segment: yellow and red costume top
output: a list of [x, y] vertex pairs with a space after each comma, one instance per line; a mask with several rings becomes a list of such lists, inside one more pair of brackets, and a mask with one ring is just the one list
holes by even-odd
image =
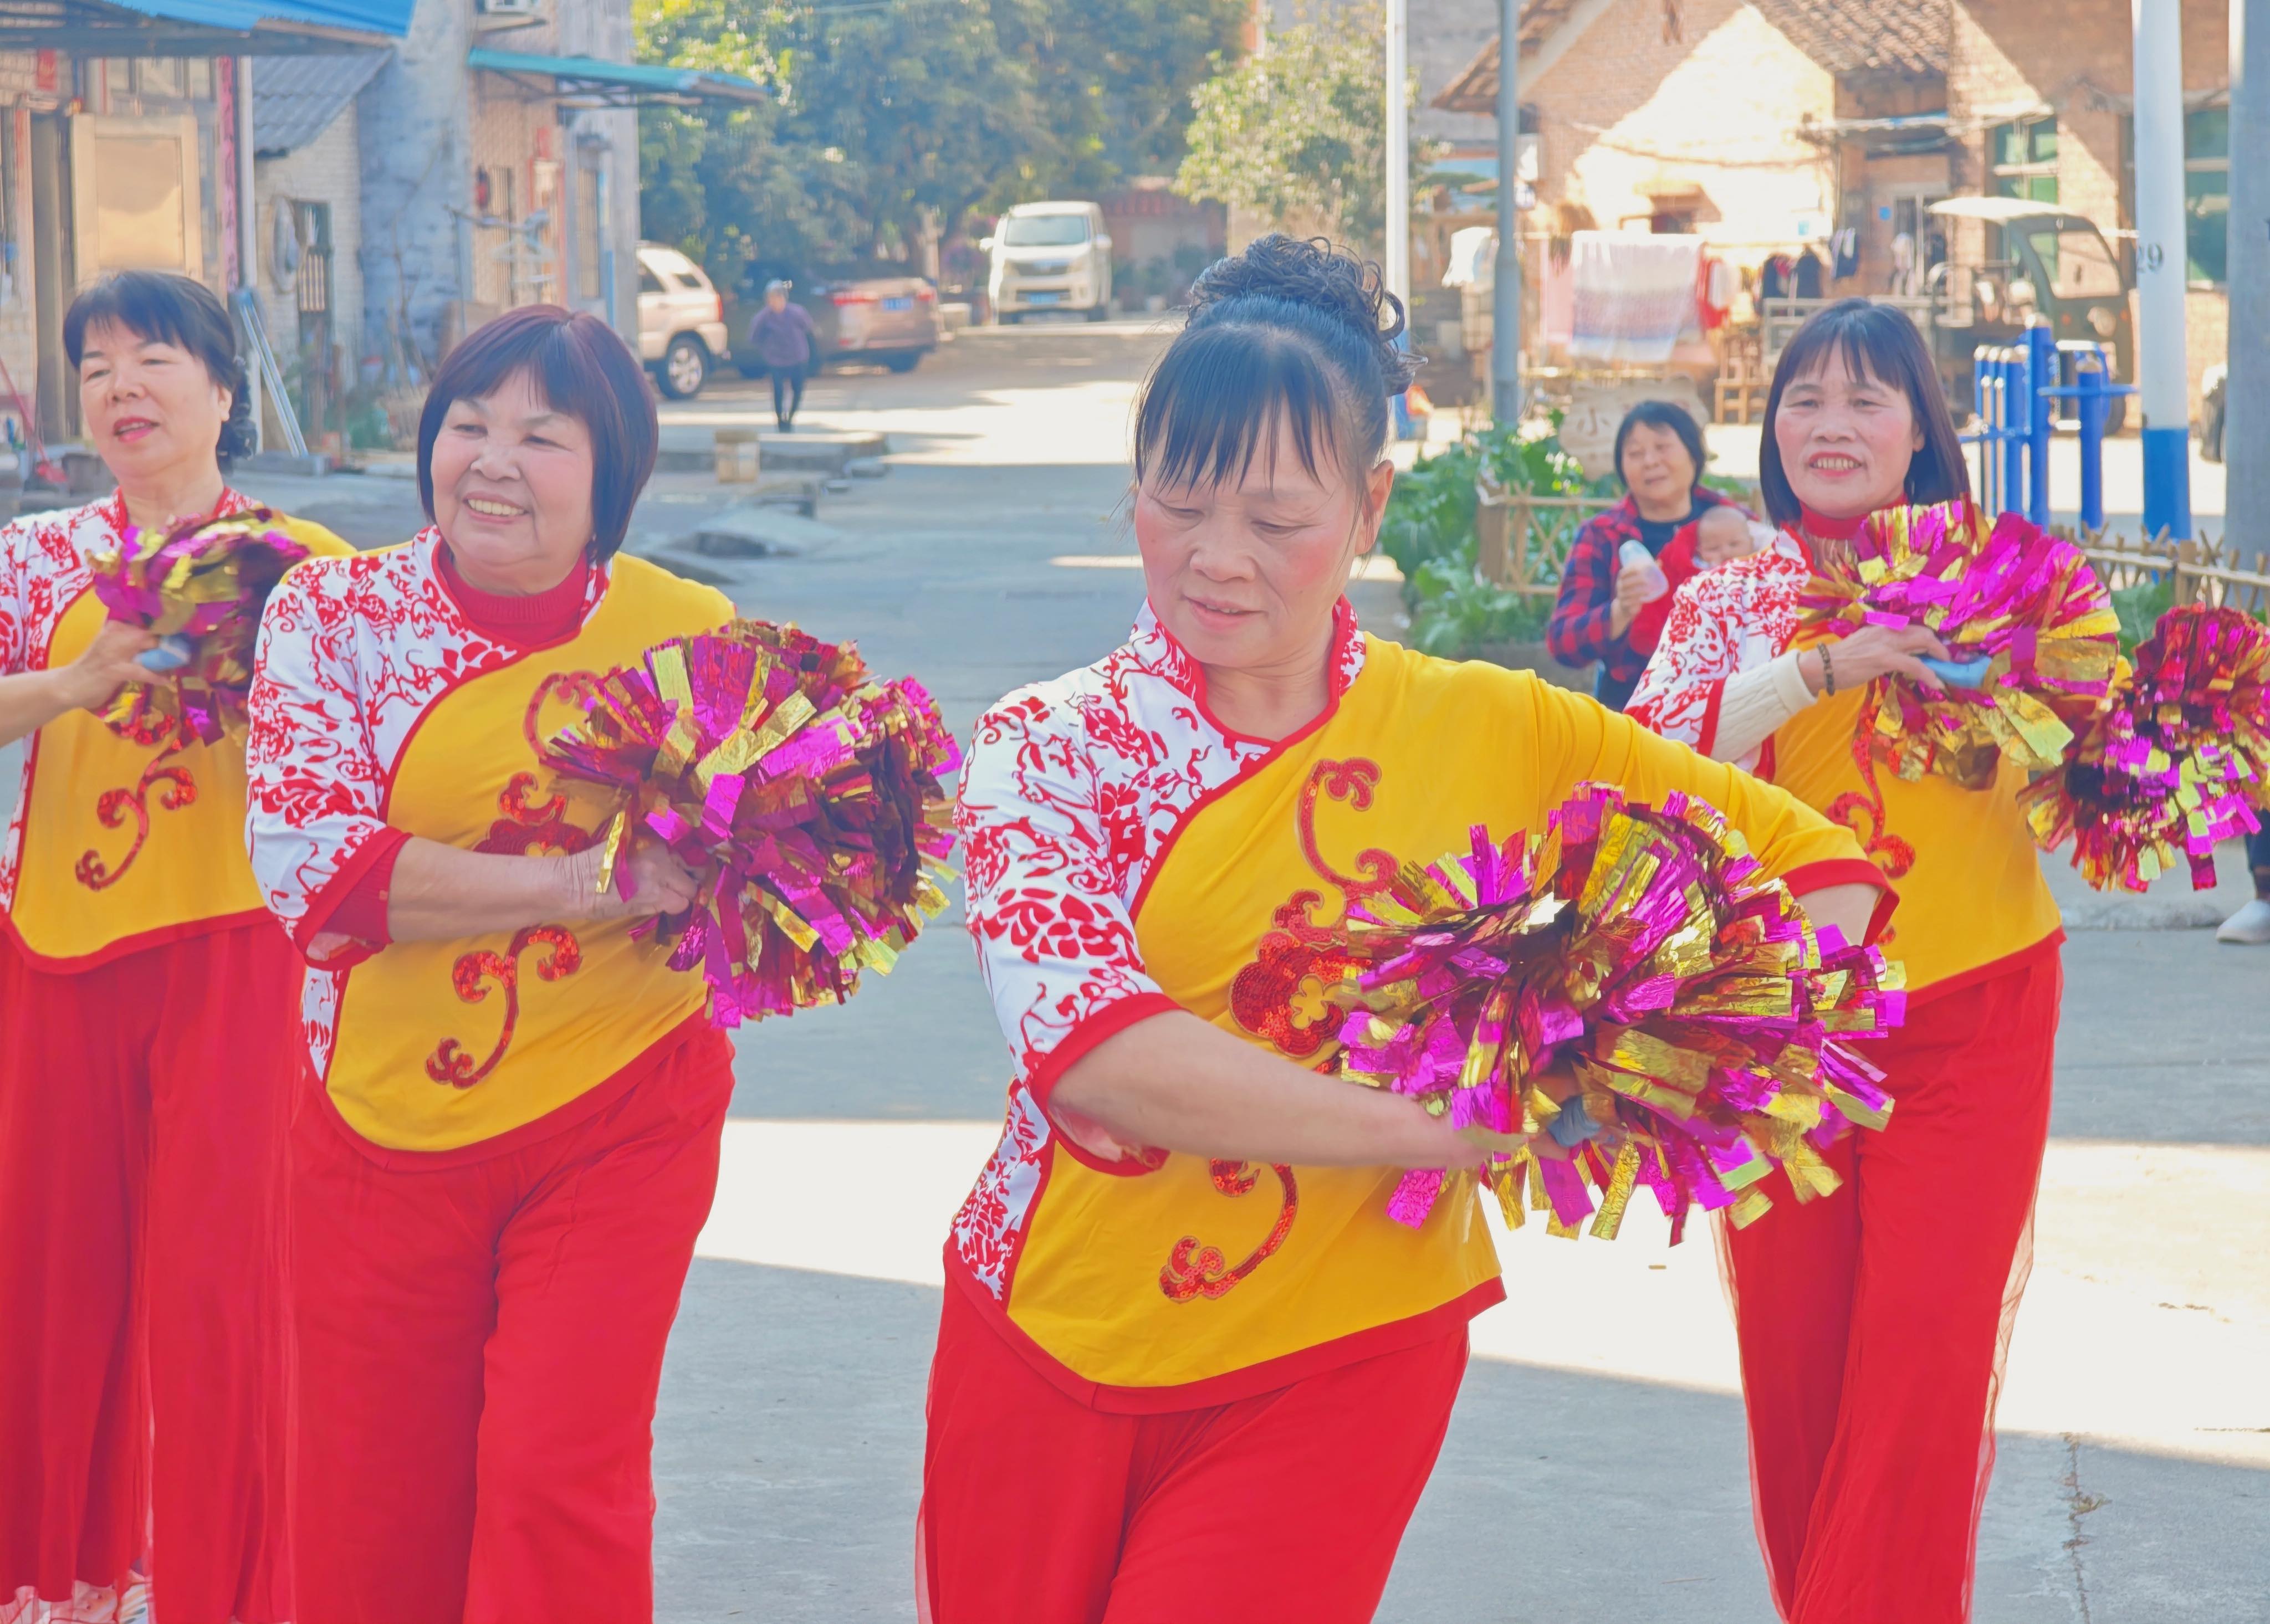
[[1219, 1404], [1440, 1334], [1502, 1297], [1495, 1251], [1471, 1186], [1413, 1229], [1386, 1216], [1398, 1168], [1262, 1166], [1152, 1151], [1119, 1162], [1101, 1162], [1056, 1130], [1048, 1101], [1064, 1071], [1106, 1037], [1155, 1013], [1183, 1009], [1285, 1059], [1323, 1067], [1337, 1052], [1326, 990], [1342, 977], [1331, 938], [1350, 902], [1384, 889], [1398, 864], [1465, 849], [1477, 822], [1498, 837], [1541, 825], [1582, 782], [1616, 782], [1643, 802], [1678, 789], [1721, 808], [1767, 867], [1801, 890], [1852, 880], [1888, 889], [1851, 837], [1792, 798], [1522, 672], [1434, 660], [1361, 634], [1344, 601], [1335, 615], [1328, 707], [1310, 725], [1278, 742], [1238, 735], [1213, 716], [1201, 670], [1146, 610], [1128, 642], [1096, 665], [1010, 694], [982, 717], [963, 775], [958, 819], [966, 844], [968, 925], [1016, 1067], [1003, 1138], [952, 1227], [946, 1272], [999, 1331], [1062, 1390], [1094, 1407], [1141, 1413]]
[[437, 530], [398, 547], [297, 567], [268, 602], [251, 701], [249, 839], [261, 897], [309, 958], [303, 1016], [310, 1063], [339, 1119], [374, 1156], [489, 1155], [600, 1109], [706, 1023], [707, 993], [699, 975], [668, 969], [669, 945], [632, 935], [632, 923], [545, 923], [455, 941], [373, 942], [328, 930], [369, 871], [413, 836], [488, 853], [564, 855], [595, 844], [616, 806], [597, 787], [552, 778], [541, 763], [543, 741], [572, 719], [600, 676], [667, 638], [712, 630], [733, 616], [728, 598], [640, 560], [620, 557], [590, 566], [581, 578], [582, 604], [559, 634], [528, 641], [475, 625], [457, 599]]
[[[19, 796], [0, 848], [0, 923], [35, 968], [62, 972], [85, 970], [139, 950], [261, 920], [264, 911], [242, 849], [246, 797], [243, 743], [231, 736], [209, 745], [162, 716], [122, 734], [89, 711], [72, 711], [45, 724], [26, 742]], [[61, 668], [83, 655], [108, 616], [94, 591], [90, 556], [122, 547], [131, 527], [122, 493], [79, 508], [26, 516], [0, 528], [0, 676]], [[353, 549], [323, 526], [286, 518], [279, 526], [318, 556], [347, 557]], [[243, 512], [252, 505], [234, 491], [225, 491], [214, 517]]]
[[[2016, 797], [2027, 775], [2006, 760], [1990, 787], [1972, 790], [1936, 772], [1910, 782], [1898, 777], [1870, 747], [1874, 730], [1862, 726], [1866, 685], [1806, 705], [1740, 764], [1854, 831], [1868, 856], [1903, 897], [1898, 923], [1882, 942], [1888, 955], [1903, 961], [1910, 1006], [2052, 953], [2062, 940], [2061, 917], [2041, 871], [2035, 840]], [[1682, 585], [1628, 714], [1645, 726], [1707, 753], [1715, 748], [1719, 709], [1729, 679], [1767, 664], [1797, 643], [1802, 594], [1814, 567], [1806, 538], [1784, 530], [1770, 549], [1724, 565]]]

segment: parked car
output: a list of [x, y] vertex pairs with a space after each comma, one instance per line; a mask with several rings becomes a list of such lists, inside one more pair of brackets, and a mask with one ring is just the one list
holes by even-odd
[[733, 359], [745, 375], [760, 376], [764, 369], [748, 343], [748, 330], [769, 281], [784, 277], [794, 284], [790, 298], [811, 315], [816, 334], [818, 365], [857, 361], [877, 362], [897, 373], [911, 372], [940, 341], [937, 289], [925, 278], [887, 263], [805, 273], [760, 263], [750, 267], [738, 285], [727, 315]]
[[1112, 296], [1111, 243], [1099, 205], [1091, 202], [1047, 202], [1016, 205], [1000, 219], [994, 234], [980, 242], [990, 255], [989, 295], [997, 323], [1013, 325], [1033, 309], [1070, 309], [1082, 311], [1091, 322], [1106, 318]]
[[640, 354], [664, 394], [675, 399], [698, 395], [714, 367], [728, 355], [731, 347], [720, 295], [703, 270], [675, 248], [642, 241], [636, 249], [640, 275], [638, 302]]

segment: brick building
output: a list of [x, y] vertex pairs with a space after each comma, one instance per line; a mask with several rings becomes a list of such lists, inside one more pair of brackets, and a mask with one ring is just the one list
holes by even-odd
[[[2128, 0], [1526, 0], [1521, 14], [1523, 121], [1539, 134], [1537, 231], [1578, 217], [1603, 228], [1694, 231], [1734, 263], [1754, 265], [1769, 254], [1817, 244], [1831, 268], [1827, 292], [1880, 293], [1918, 286], [1949, 231], [1992, 231], [1984, 223], [1934, 221], [1928, 205], [1948, 196], [2008, 196], [2053, 204], [2089, 219], [2118, 247], [2133, 227]], [[2183, 18], [2192, 285], [2188, 349], [2193, 382], [2228, 347], [2223, 245], [2228, 202], [2227, 8], [2221, 0], [2185, 0]], [[1495, 108], [1499, 56], [1493, 39], [1438, 97], [1440, 106], [1479, 117]], [[1850, 231], [1841, 262], [1829, 246]]]

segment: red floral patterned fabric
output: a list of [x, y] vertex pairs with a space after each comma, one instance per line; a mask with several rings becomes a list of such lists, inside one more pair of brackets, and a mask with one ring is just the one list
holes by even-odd
[[[968, 923], [1016, 1070], [1003, 1139], [954, 1222], [952, 1243], [972, 1275], [999, 1298], [1036, 1187], [1050, 1127], [1042, 1108], [1058, 1074], [1099, 1041], [1143, 1016], [1175, 1007], [1142, 967], [1132, 914], [1152, 868], [1191, 810], [1272, 752], [1272, 743], [1230, 732], [1206, 708], [1203, 673], [1146, 607], [1126, 644], [1091, 667], [1012, 693], [981, 717], [962, 775], [957, 823], [964, 842]], [[1336, 698], [1362, 668], [1365, 642], [1346, 601], [1337, 609], [1332, 685]]]

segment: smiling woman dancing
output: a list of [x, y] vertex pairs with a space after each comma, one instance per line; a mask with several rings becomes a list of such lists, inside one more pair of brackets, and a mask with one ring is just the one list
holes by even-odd
[[468, 337], [438, 369], [420, 422], [418, 471], [432, 527], [403, 545], [296, 574], [269, 604], [253, 703], [251, 848], [270, 903], [307, 955], [308, 1079], [293, 1128], [291, 1181], [299, 1368], [293, 1508], [300, 1624], [634, 1624], [652, 1615], [650, 1431], [665, 1339], [716, 1181], [732, 1049], [707, 1023], [704, 983], [633, 926], [689, 903], [694, 881], [663, 846], [639, 840], [603, 890], [599, 834], [614, 802], [591, 787], [543, 782], [539, 746], [604, 672], [667, 638], [712, 630], [732, 615], [724, 597], [618, 552], [657, 452], [657, 416], [635, 357], [597, 317], [542, 305], [512, 311]]
[[[128, 534], [250, 507], [226, 481], [225, 460], [251, 449], [250, 418], [231, 318], [211, 291], [176, 274], [130, 271], [96, 283], [74, 300], [63, 325], [87, 433], [120, 488], [89, 507], [29, 516], [0, 529], [0, 744], [28, 737], [22, 789], [0, 849], [0, 1620], [139, 1615], [152, 1554], [157, 1594], [168, 1620], [274, 1624], [292, 1616], [284, 1537], [285, 1375], [282, 1165], [297, 1035], [297, 956], [264, 910], [244, 853], [245, 774], [241, 738], [209, 742], [163, 715], [113, 731], [100, 716], [120, 686], [150, 678], [137, 658], [159, 642], [152, 631], [105, 616], [88, 558], [119, 549]], [[318, 553], [351, 551], [322, 527], [279, 519], [275, 526]]]
[[1340, 976], [1328, 938], [1350, 901], [1383, 891], [1398, 863], [1465, 847], [1470, 825], [1534, 829], [1585, 780], [1617, 782], [1644, 801], [1680, 789], [1718, 806], [1819, 920], [1861, 938], [1887, 893], [1851, 837], [1786, 797], [1524, 674], [1427, 659], [1360, 632], [1343, 591], [1356, 558], [1372, 547], [1393, 472], [1384, 458], [1387, 397], [1408, 379], [1398, 307], [1354, 259], [1272, 235], [1202, 277], [1189, 323], [1152, 373], [1138, 413], [1135, 522], [1149, 600], [1128, 643], [1092, 666], [1008, 695], [982, 719], [961, 790], [970, 926], [1016, 1068], [1004, 1139], [953, 1225], [931, 1398], [917, 1582], [926, 1617], [943, 1624], [1297, 1619], [1318, 1624], [1369, 1619], [1442, 1440], [1467, 1354], [1466, 1320], [1503, 1295], [1472, 1188], [1412, 1229], [1385, 1212], [1400, 1168], [1474, 1165], [1465, 1141], [1413, 1101], [1320, 1075], [1334, 1027], [1318, 990]]
[[1723, 1235], [1730, 1257], [1747, 1389], [1756, 1517], [1777, 1605], [1796, 1624], [1897, 1619], [1903, 1624], [1954, 1624], [1968, 1617], [1975, 1531], [1993, 1457], [1992, 1414], [2003, 1351], [2029, 1264], [2028, 1228], [2045, 1141], [2060, 987], [2059, 923], [2017, 795], [2026, 775], [2007, 762], [1986, 789], [1968, 789], [1937, 773], [1903, 781], [1871, 753], [1873, 682], [1894, 675], [1938, 688], [1922, 658], [1947, 652], [1925, 627], [1868, 626], [1839, 641], [1797, 646], [1799, 597], [1812, 573], [1849, 569], [1852, 541], [1870, 515], [1887, 507], [1968, 498], [1965, 464], [1927, 350], [1905, 315], [1856, 298], [1818, 312], [1783, 352], [1768, 399], [1760, 463], [1765, 501], [1781, 532], [1774, 549], [1731, 563], [1682, 587], [1630, 709], [1635, 718], [1717, 758], [1742, 763], [1854, 827], [1905, 899], [1890, 953], [1906, 964], [1907, 1024], [1873, 1054], [1898, 1106], [1885, 1132], [1845, 1138], [1825, 1154], [1853, 1191]]

